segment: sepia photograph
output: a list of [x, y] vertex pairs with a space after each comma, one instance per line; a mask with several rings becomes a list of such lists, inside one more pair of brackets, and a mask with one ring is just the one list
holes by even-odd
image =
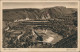
[[78, 19], [78, 7], [77, 9], [78, 3], [76, 2], [3, 2], [3, 9], [2, 7], [3, 11], [2, 10], [3, 14], [2, 23], [3, 26], [2, 31], [3, 29], [2, 34], [3, 39], [2, 43], [2, 47], [5, 48], [77, 48], [78, 44], [77, 37], [78, 29], [77, 31], [78, 27], [77, 29], [78, 26], [77, 21], [78, 23], [77, 17]]
[[2, 47], [5, 48], [78, 48], [78, 2], [3, 2], [2, 5], [3, 5], [2, 8], [2, 14], [3, 12], [2, 17]]

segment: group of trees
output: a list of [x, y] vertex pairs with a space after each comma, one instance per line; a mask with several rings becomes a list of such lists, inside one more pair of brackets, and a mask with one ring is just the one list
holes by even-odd
[[[58, 43], [54, 45], [52, 44], [44, 43], [46, 44], [41, 44], [37, 42], [33, 42], [36, 41], [37, 41], [37, 39], [33, 40], [34, 37], [31, 32], [32, 27], [30, 26], [20, 25], [19, 23], [21, 22], [18, 23], [13, 22], [16, 20], [30, 18], [28, 19], [33, 19], [37, 20], [35, 19], [42, 20], [43, 16], [48, 17], [47, 14], [49, 15], [50, 19], [48, 19], [51, 25], [49, 25], [46, 27], [45, 28], [49, 28], [50, 29], [54, 32], [59, 34], [59, 35], [63, 36], [63, 40], [59, 42], [61, 42], [66, 41], [66, 40], [69, 36], [69, 39], [71, 37], [75, 37], [72, 39], [75, 39], [75, 41], [74, 41], [71, 39], [68, 40], [75, 42], [74, 43], [78, 42], [76, 41], [77, 36], [76, 38], [77, 32], [77, 22], [78, 24], [77, 17], [77, 10], [72, 8], [60, 7], [53, 7], [51, 8], [45, 8], [40, 10], [38, 9], [30, 9], [32, 8], [26, 9], [19, 9], [7, 10], [3, 10], [3, 27], [4, 25], [3, 30], [3, 47], [5, 48], [9, 47], [7, 48], [11, 47], [10, 48], [16, 47], [15, 48], [17, 47], [18, 48], [26, 47], [24, 48], [29, 47], [44, 47], [42, 48], [46, 47], [44, 48], [50, 48], [55, 46], [56, 47], [55, 45], [58, 45]], [[18, 41], [17, 36], [19, 35], [21, 34], [14, 34], [13, 32], [9, 32], [5, 31], [5, 27], [6, 29], [7, 27], [11, 28], [9, 30], [25, 31], [26, 31], [21, 37]], [[38, 27], [39, 28], [41, 29], [44, 28], [44, 26], [41, 28], [42, 27]], [[70, 42], [67, 41], [68, 42], [66, 43], [70, 43]], [[70, 44], [67, 45], [69, 45], [73, 44], [72, 43]], [[61, 45], [60, 43], [59, 46]], [[37, 26], [36, 28], [37, 29]], [[64, 46], [65, 48], [65, 45]]]
[[[77, 33], [76, 31], [77, 31], [77, 29], [76, 26], [75, 26], [73, 21], [68, 21], [68, 22], [66, 20], [65, 21], [58, 21], [56, 20], [56, 21], [55, 20], [51, 22], [52, 23], [52, 26], [49, 27], [52, 29], [52, 31], [57, 33], [63, 36], [63, 37], [67, 37], [68, 35], [70, 36], [71, 35], [74, 34], [76, 32]], [[69, 22], [69, 23], [68, 23]]]

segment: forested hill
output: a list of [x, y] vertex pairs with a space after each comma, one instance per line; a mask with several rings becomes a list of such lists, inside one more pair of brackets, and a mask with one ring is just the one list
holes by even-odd
[[76, 18], [77, 17], [76, 13], [77, 15], [77, 9], [73, 8], [68, 8], [64, 7], [60, 6], [62, 7], [58, 6], [60, 7], [56, 6], [58, 7], [45, 8], [41, 9], [32, 8], [28, 8], [16, 9], [3, 9], [3, 20], [6, 21], [13, 21], [19, 19], [23, 19], [27, 18], [32, 19], [52, 19], [56, 18], [60, 19], [68, 17]]
[[[45, 44], [46, 45], [40, 45], [43, 49], [45, 46], [45, 48], [49, 47], [48, 48], [50, 47], [51, 49], [51, 46], [54, 48], [77, 48], [77, 36], [78, 38], [77, 33], [78, 29], [77, 22], [77, 17], [78, 19], [77, 13], [78, 13], [76, 8], [68, 8], [60, 6], [56, 6], [58, 7], [44, 8], [42, 9], [30, 8], [14, 9], [3, 9], [3, 39], [4, 39], [3, 43], [3, 47], [5, 48], [9, 47], [9, 48], [13, 47], [11, 48], [18, 47], [18, 48], [21, 47], [19, 48], [28, 47], [32, 45], [30, 44], [36, 40], [36, 37], [34, 41], [33, 41], [31, 37], [33, 37], [34, 39], [35, 35], [34, 34], [34, 38], [32, 35], [32, 30], [35, 29], [48, 29], [48, 27], [50, 31], [51, 29], [51, 31], [60, 35], [64, 38], [55, 44], [56, 45], [50, 44], [50, 46]], [[37, 26], [35, 24], [35, 28], [31, 25], [27, 26], [29, 25], [21, 25], [21, 23], [24, 23], [24, 19], [29, 19], [27, 20], [32, 19], [34, 22], [34, 20], [36, 21], [40, 20], [44, 21], [45, 20], [49, 21], [49, 22], [51, 25], [43, 26], [45, 25]], [[21, 38], [18, 42], [17, 40], [16, 36], [17, 37], [22, 34], [23, 31], [24, 32], [26, 33], [23, 33], [22, 40]], [[16, 23], [15, 21], [18, 20], [23, 20], [23, 21]], [[16, 33], [15, 33], [13, 32], [22, 32], [20, 33], [19, 34], [18, 36]], [[22, 46], [22, 42], [25, 42], [24, 46], [23, 44]], [[26, 38], [26, 37], [30, 37], [31, 38]], [[12, 31], [12, 32], [8, 32], [8, 31]], [[15, 45], [17, 46], [12, 46]], [[36, 44], [35, 47], [37, 46]], [[6, 30], [7, 29], [9, 30]], [[48, 35], [47, 36], [48, 38]], [[15, 42], [17, 43], [14, 43]]]

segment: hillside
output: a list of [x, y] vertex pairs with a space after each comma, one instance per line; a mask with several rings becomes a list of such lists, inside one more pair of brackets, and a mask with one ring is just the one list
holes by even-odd
[[[17, 48], [23, 48], [23, 47], [27, 48], [31, 47], [29, 48], [37, 48], [35, 47], [41, 48], [39, 47], [44, 48], [48, 48], [46, 47], [51, 48], [51, 47], [56, 48], [58, 47], [59, 48], [64, 48], [67, 46], [65, 45], [69, 45], [66, 47], [70, 48], [70, 47], [72, 48], [77, 47], [77, 13], [78, 13], [76, 8], [68, 8], [61, 6], [55, 6], [57, 7], [45, 8], [42, 9], [30, 8], [14, 9], [3, 9], [3, 40], [4, 38], [3, 43], [3, 47], [5, 48], [9, 47], [7, 48], [11, 47], [10, 48], [12, 47], [13, 48], [19, 47]], [[50, 34], [52, 35], [54, 35], [50, 33], [54, 32], [53, 33], [58, 35], [64, 38], [60, 38], [62, 39], [57, 41], [60, 41], [58, 42], [57, 43], [53, 45], [53, 43], [49, 43], [48, 45], [48, 43], [44, 45], [45, 44], [40, 44], [42, 45], [38, 44], [37, 40], [38, 41], [39, 41], [39, 37], [38, 38], [38, 40], [34, 34], [33, 36], [35, 30], [39, 35], [37, 36], [40, 36], [40, 34], [41, 36], [40, 31], [43, 32], [43, 30], [46, 32], [45, 29], [48, 29], [46, 30], [51, 32], [47, 32], [47, 36], [43, 38], [47, 38]], [[40, 20], [40, 24], [43, 24], [45, 23], [41, 21], [48, 21], [51, 25], [46, 24], [46, 26], [44, 25], [39, 25], [41, 26], [34, 25], [34, 24], [33, 22], [35, 22], [35, 24], [37, 23], [37, 24], [38, 24]], [[27, 21], [14, 22], [17, 20], [24, 20], [27, 19]], [[33, 23], [33, 24], [29, 25], [25, 25], [28, 24], [29, 22], [32, 23]], [[20, 36], [22, 37], [18, 40], [17, 37]], [[46, 35], [46, 33], [43, 33], [41, 34], [43, 35]], [[65, 43], [67, 42], [68, 44]], [[15, 45], [17, 46], [12, 46]], [[30, 21], [34, 21], [32, 22]], [[37, 22], [35, 21], [39, 21]], [[24, 25], [22, 25], [23, 23]], [[72, 40], [73, 39], [75, 40]]]
[[74, 13], [78, 10], [76, 9], [69, 8], [63, 7], [53, 7], [51, 8], [37, 9], [33, 8], [35, 9], [30, 8], [20, 9], [4, 9], [3, 12], [3, 20], [6, 21], [13, 21], [17, 19], [23, 19], [27, 18], [32, 19], [45, 19], [50, 18], [48, 19], [61, 18], [65, 18], [65, 16], [69, 16], [74, 17], [73, 13]]

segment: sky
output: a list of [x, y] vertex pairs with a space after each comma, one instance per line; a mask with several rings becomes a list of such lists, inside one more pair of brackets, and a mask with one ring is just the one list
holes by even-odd
[[52, 7], [59, 6], [63, 6], [69, 8], [77, 8], [78, 7], [78, 3], [76, 2], [3, 2], [3, 7], [1, 8], [6, 9], [10, 9], [23, 8], [39, 8], [39, 9]]

